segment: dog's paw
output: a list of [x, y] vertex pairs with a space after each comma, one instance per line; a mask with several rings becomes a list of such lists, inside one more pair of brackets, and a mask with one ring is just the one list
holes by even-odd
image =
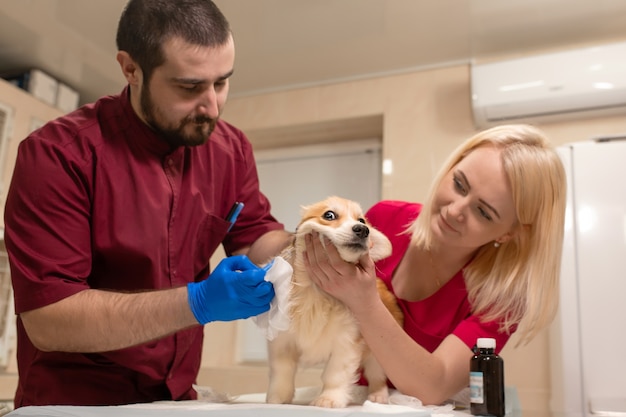
[[389, 402], [389, 397], [388, 392], [383, 393], [379, 392], [374, 392], [376, 393], [369, 393], [367, 399], [372, 402], [383, 404], [388, 404]]
[[319, 396], [310, 403], [310, 405], [319, 407], [330, 408], [343, 408], [347, 406], [349, 402], [349, 397], [346, 395], [341, 395], [334, 393], [322, 392]]
[[293, 390], [289, 391], [290, 390], [286, 390], [282, 392], [271, 391], [267, 393], [266, 398], [266, 403], [273, 404], [292, 404], [295, 392]]
[[346, 402], [337, 401], [334, 399], [320, 396], [311, 402], [310, 405], [319, 407], [328, 408], [343, 408], [347, 406]]
[[266, 403], [271, 404], [291, 404], [293, 400], [293, 394], [291, 395], [276, 395], [268, 394], [266, 397]]

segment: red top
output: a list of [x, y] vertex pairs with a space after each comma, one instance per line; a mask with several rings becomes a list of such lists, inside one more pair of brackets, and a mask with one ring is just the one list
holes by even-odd
[[[266, 232], [284, 228], [270, 215], [270, 203], [260, 191], [251, 145], [242, 132], [220, 120], [206, 145], [178, 148], [173, 150], [137, 117], [131, 108], [127, 88], [119, 95], [106, 97], [49, 123], [21, 142], [5, 210], [5, 239], [10, 261], [17, 314], [51, 304], [88, 288], [130, 291], [178, 287], [205, 278], [210, 269], [209, 258], [222, 242], [227, 254], [250, 244]], [[40, 405], [110, 405], [171, 399], [178, 400], [196, 398], [192, 387], [200, 367], [203, 327], [197, 326], [153, 342], [117, 351], [88, 354], [38, 351], [30, 342], [19, 317], [17, 321], [19, 382], [15, 400], [15, 406]], [[225, 218], [236, 200], [246, 205], [229, 233]]]
[[[405, 315], [404, 329], [416, 342], [432, 353], [447, 335], [453, 334], [458, 337], [471, 349], [479, 337], [488, 337], [495, 338], [498, 353], [509, 339], [509, 334], [498, 332], [499, 322], [481, 323], [478, 316], [473, 315], [470, 310], [467, 291], [462, 271], [459, 271], [455, 276], [440, 288], [437, 292], [426, 299], [414, 302], [398, 299], [399, 304]], [[396, 201], [383, 201], [372, 207], [366, 215], [370, 223], [390, 239], [393, 247], [391, 256], [376, 263], [378, 275], [393, 293], [391, 281], [396, 268], [404, 255], [410, 243], [410, 234], [402, 232], [419, 216], [422, 206], [419, 204]]]

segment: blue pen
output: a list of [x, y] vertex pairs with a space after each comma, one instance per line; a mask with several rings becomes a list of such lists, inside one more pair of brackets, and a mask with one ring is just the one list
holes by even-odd
[[229, 228], [228, 228], [227, 232], [230, 231], [240, 213], [244, 206], [244, 203], [240, 202], [235, 202], [226, 218], [226, 221], [230, 222]]

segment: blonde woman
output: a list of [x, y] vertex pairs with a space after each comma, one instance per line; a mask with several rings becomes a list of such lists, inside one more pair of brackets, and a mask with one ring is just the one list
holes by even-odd
[[[527, 343], [552, 320], [556, 309], [566, 196], [566, 177], [561, 161], [541, 131], [528, 125], [507, 125], [486, 130], [468, 139], [453, 152], [436, 177], [425, 204], [383, 200], [368, 211], [367, 219], [393, 242], [393, 254], [375, 264], [367, 257], [362, 258], [357, 266], [343, 262], [332, 244], [324, 249], [316, 235], [307, 236], [307, 267], [321, 289], [345, 303], [359, 321], [364, 338], [385, 370], [391, 384], [401, 392], [419, 398], [426, 404], [440, 404], [468, 385], [470, 359], [477, 337], [494, 337], [497, 342], [497, 351], [501, 350], [515, 331], [521, 344]], [[405, 315], [404, 329], [399, 327], [378, 298], [374, 281], [378, 275], [395, 294]]]

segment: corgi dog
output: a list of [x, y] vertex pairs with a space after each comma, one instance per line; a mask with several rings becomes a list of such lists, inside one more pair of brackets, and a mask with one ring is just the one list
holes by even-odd
[[[293, 268], [289, 292], [289, 328], [278, 333], [276, 337], [268, 342], [269, 376], [269, 386], [266, 398], [267, 403], [292, 403], [295, 391], [295, 376], [298, 365], [324, 365], [321, 394], [312, 401], [311, 405], [332, 408], [346, 407], [351, 401], [352, 386], [358, 381], [360, 367], [369, 383], [368, 400], [387, 404], [389, 395], [386, 376], [382, 368], [368, 349], [360, 333], [358, 323], [345, 305], [316, 286], [308, 275], [304, 265], [305, 235], [314, 231], [327, 238], [336, 246], [341, 257], [347, 262], [356, 263], [361, 256], [367, 252], [374, 262], [391, 255], [391, 244], [388, 238], [379, 231], [367, 224], [360, 205], [353, 201], [333, 196], [325, 200], [303, 208], [301, 212], [302, 218], [296, 230], [294, 242], [280, 254]], [[377, 286], [382, 299], [401, 326], [403, 317], [394, 297], [381, 280], [377, 278]]]

